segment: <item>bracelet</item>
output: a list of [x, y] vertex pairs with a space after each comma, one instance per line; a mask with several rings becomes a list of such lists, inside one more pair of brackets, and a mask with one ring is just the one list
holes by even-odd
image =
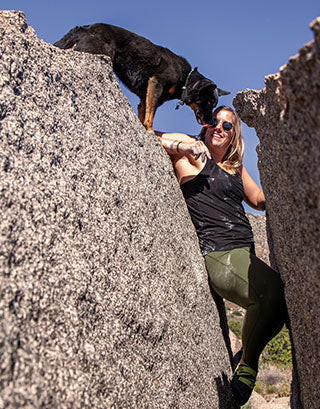
[[179, 141], [176, 140], [172, 141], [169, 147], [169, 149], [171, 152], [175, 152], [174, 151], [173, 147], [175, 143], [179, 143], [177, 142]]
[[179, 146], [182, 142], [183, 141], [179, 141], [177, 144], [176, 149], [178, 153], [179, 151]]

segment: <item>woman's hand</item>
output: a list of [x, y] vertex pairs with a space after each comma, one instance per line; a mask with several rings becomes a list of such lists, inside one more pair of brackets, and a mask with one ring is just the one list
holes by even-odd
[[211, 155], [210, 152], [206, 146], [202, 141], [195, 141], [193, 142], [180, 142], [178, 146], [177, 145], [178, 152], [187, 155], [191, 155], [196, 160], [200, 158], [201, 157], [202, 162], [205, 162], [206, 158], [207, 158], [211, 159]]
[[166, 133], [155, 131], [155, 134], [160, 138], [162, 145], [170, 156], [174, 157], [189, 156], [192, 160], [196, 160], [201, 157], [202, 161], [204, 162], [207, 156], [211, 160], [211, 155], [208, 149], [204, 143], [188, 135], [179, 133]]
[[211, 159], [211, 155], [205, 144], [194, 137], [185, 134], [177, 133], [166, 133], [155, 131], [156, 134], [159, 138], [163, 147], [170, 156], [172, 160], [174, 168], [179, 184], [182, 184], [196, 176], [202, 169], [205, 165], [206, 157]]

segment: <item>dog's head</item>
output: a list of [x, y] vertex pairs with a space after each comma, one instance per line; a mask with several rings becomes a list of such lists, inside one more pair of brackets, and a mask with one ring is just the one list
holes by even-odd
[[224, 95], [230, 94], [231, 93], [216, 87], [218, 86], [212, 81], [206, 78], [197, 71], [197, 68], [195, 68], [190, 76], [189, 80], [186, 87], [186, 92], [185, 103], [193, 109], [198, 123], [202, 125], [208, 124], [212, 124], [212, 114], [213, 108], [217, 105], [219, 96]]

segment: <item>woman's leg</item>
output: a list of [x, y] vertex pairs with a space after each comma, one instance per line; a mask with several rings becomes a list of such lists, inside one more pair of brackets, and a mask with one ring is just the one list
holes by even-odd
[[245, 308], [246, 312], [242, 333], [243, 353], [243, 361], [256, 371], [258, 367], [259, 356], [267, 344], [281, 329], [284, 323], [286, 315], [286, 309], [282, 282], [278, 273], [276, 272], [250, 252], [248, 248], [242, 248], [229, 251], [209, 253], [205, 258], [210, 283], [216, 292], [224, 298]]

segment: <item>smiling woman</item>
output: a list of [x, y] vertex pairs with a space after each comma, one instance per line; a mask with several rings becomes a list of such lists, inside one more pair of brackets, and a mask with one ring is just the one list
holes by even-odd
[[207, 129], [203, 129], [200, 134], [200, 138], [210, 150], [214, 153], [217, 164], [231, 173], [235, 173], [241, 168], [244, 152], [244, 144], [241, 129], [241, 123], [239, 117], [234, 113], [232, 109], [226, 106], [221, 106], [216, 109], [213, 121], [213, 125]]
[[213, 111], [213, 124], [202, 128], [199, 140], [184, 134], [172, 134], [156, 132], [160, 138], [163, 146], [171, 157], [173, 165], [197, 233], [201, 250], [204, 257], [212, 290], [228, 300], [239, 305], [247, 310], [242, 333], [243, 351], [242, 358], [234, 373], [231, 384], [234, 397], [238, 404], [243, 405], [249, 398], [254, 387], [257, 374], [259, 357], [266, 345], [282, 328], [286, 315], [286, 308], [282, 283], [279, 274], [255, 256], [252, 230], [242, 204], [243, 200], [254, 209], [265, 210], [265, 198], [263, 192], [250, 176], [242, 163], [244, 148], [239, 117], [230, 107], [222, 106]]

